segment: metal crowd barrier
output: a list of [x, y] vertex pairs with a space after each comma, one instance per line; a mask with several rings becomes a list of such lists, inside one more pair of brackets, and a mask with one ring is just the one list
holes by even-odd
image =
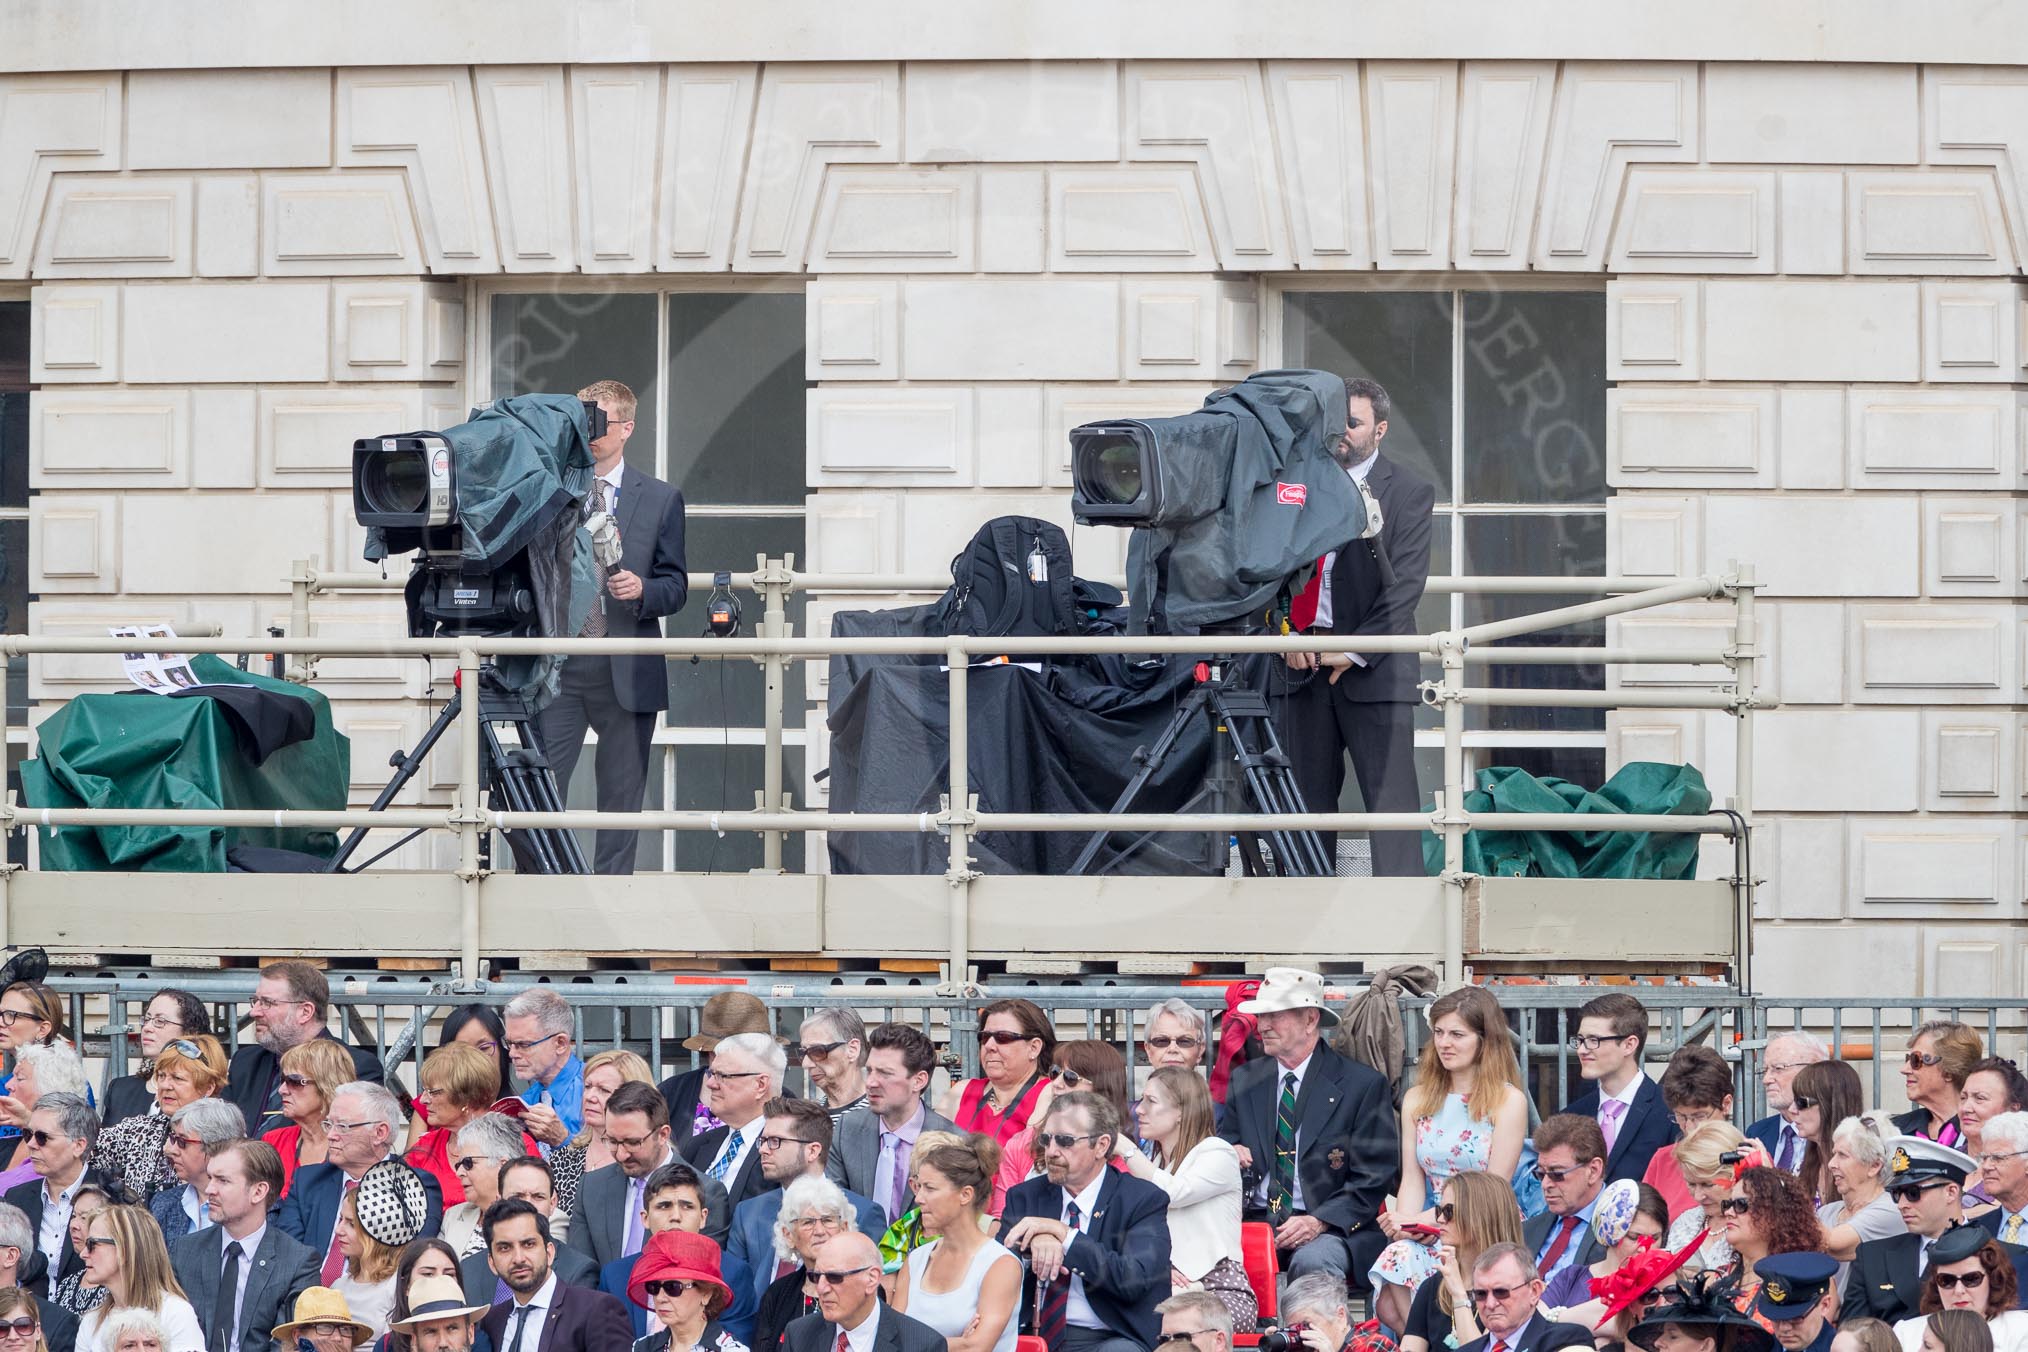
[[[1685, 579], [1528, 577], [1430, 579], [1431, 590], [1508, 594], [1606, 594], [1602, 599], [1427, 635], [1362, 637], [1359, 648], [1368, 653], [1416, 653], [1441, 669], [1422, 695], [1443, 714], [1443, 780], [1433, 813], [1181, 814], [980, 813], [969, 790], [967, 676], [974, 658], [1075, 653], [1202, 653], [1203, 637], [1037, 638], [790, 638], [787, 599], [795, 590], [894, 591], [944, 585], [930, 578], [796, 574], [792, 555], [733, 578], [766, 599], [757, 637], [751, 639], [319, 638], [311, 636], [310, 598], [325, 591], [399, 586], [375, 574], [319, 574], [307, 560], [292, 575], [292, 636], [156, 641], [162, 651], [291, 655], [290, 676], [308, 681], [318, 656], [454, 657], [463, 683], [476, 690], [482, 660], [507, 654], [582, 653], [760, 661], [767, 678], [763, 810], [516, 813], [481, 807], [479, 699], [461, 705], [458, 787], [450, 806], [321, 812], [17, 809], [10, 794], [0, 805], [0, 834], [29, 825], [223, 825], [347, 830], [359, 826], [450, 831], [460, 839], [460, 969], [468, 976], [480, 971], [481, 837], [485, 832], [537, 828], [759, 832], [766, 871], [781, 870], [783, 833], [818, 831], [938, 832], [948, 840], [948, 958], [951, 982], [962, 985], [970, 957], [971, 839], [982, 831], [1162, 832], [1433, 830], [1443, 838], [1443, 968], [1446, 982], [1462, 979], [1466, 896], [1464, 834], [1478, 824], [1499, 830], [1688, 832], [1726, 835], [1735, 842], [1733, 976], [1751, 990], [1752, 876], [1747, 850], [1752, 798], [1752, 711], [1771, 704], [1755, 695], [1758, 646], [1753, 569], [1734, 562], [1725, 573]], [[1465, 709], [1469, 705], [1725, 710], [1735, 716], [1737, 790], [1725, 810], [1699, 815], [1472, 814], [1465, 811]], [[787, 663], [836, 653], [943, 656], [949, 676], [949, 790], [937, 813], [843, 813], [793, 810], [783, 794], [783, 672]], [[1733, 603], [1732, 642], [1721, 648], [1495, 647], [1500, 640], [1689, 601], [1721, 598]], [[1729, 668], [1720, 688], [1559, 690], [1467, 686], [1468, 664], [1712, 665]], [[0, 639], [0, 692], [9, 660], [31, 654], [116, 654], [132, 647], [132, 639], [9, 635]], [[1339, 651], [1343, 637], [1219, 637], [1215, 646], [1233, 654]], [[4, 925], [7, 869], [0, 865], [0, 927]], [[9, 752], [0, 739], [0, 783]]]
[[[707, 999], [725, 989], [746, 989], [767, 1007], [772, 1031], [792, 1042], [802, 1020], [820, 1009], [847, 1005], [869, 1023], [898, 1020], [921, 1028], [944, 1052], [943, 1068], [953, 1078], [977, 1075], [977, 1011], [998, 999], [1022, 996], [1048, 1012], [1059, 1036], [1106, 1040], [1123, 1050], [1131, 1075], [1138, 1069], [1147, 1010], [1162, 1000], [1179, 998], [1215, 1020], [1225, 1006], [1222, 980], [1183, 985], [994, 985], [954, 1001], [931, 986], [768, 979], [676, 985], [655, 973], [602, 974], [597, 980], [493, 983], [474, 993], [437, 981], [368, 973], [332, 979], [333, 1026], [351, 1041], [385, 1049], [411, 1021], [420, 1031], [404, 1061], [412, 1087], [422, 1059], [436, 1044], [434, 1026], [452, 1007], [474, 1001], [498, 1007], [534, 984], [549, 984], [572, 1004], [582, 1054], [623, 1046], [643, 1055], [658, 1078], [703, 1064], [701, 1055], [681, 1048]], [[1745, 1122], [1766, 1112], [1761, 1076], [1767, 1042], [1789, 1028], [1809, 1027], [1869, 1080], [1869, 1104], [1885, 1102], [1910, 1031], [1930, 1017], [1972, 1023], [1991, 1053], [2019, 1057], [2028, 1038], [2028, 999], [1892, 1001], [1866, 997], [1756, 997], [1727, 986], [1494, 985], [1489, 987], [1509, 1014], [1522, 1075], [1538, 1114], [1554, 1112], [1578, 1091], [1576, 1059], [1567, 1043], [1581, 1005], [1609, 989], [1634, 992], [1651, 1011], [1646, 1070], [1657, 1079], [1672, 1052], [1685, 1045], [1711, 1045], [1734, 1066], [1736, 1111]], [[257, 973], [246, 970], [228, 975], [168, 972], [144, 977], [53, 976], [48, 983], [67, 999], [71, 1029], [84, 1029], [79, 1048], [111, 1078], [131, 1072], [137, 1055], [130, 1043], [148, 999], [165, 985], [188, 990], [206, 1003], [228, 1049], [242, 1042]], [[1427, 997], [1399, 1001], [1409, 1066], [1425, 1042]], [[1355, 984], [1329, 988], [1331, 997], [1353, 998], [1364, 988]]]

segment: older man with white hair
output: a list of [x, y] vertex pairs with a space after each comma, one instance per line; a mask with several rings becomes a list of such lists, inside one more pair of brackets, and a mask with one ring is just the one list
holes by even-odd
[[[345, 1270], [345, 1259], [336, 1229], [344, 1194], [353, 1190], [371, 1165], [395, 1156], [407, 1124], [402, 1106], [382, 1084], [356, 1080], [340, 1086], [331, 1099], [325, 1124], [328, 1143], [326, 1163], [299, 1167], [275, 1222], [281, 1230], [321, 1255], [321, 1284], [331, 1286]], [[427, 1211], [422, 1237], [438, 1234], [443, 1218], [442, 1189], [428, 1171], [417, 1171], [426, 1193]]]
[[2028, 1112], [2011, 1112], [1996, 1115], [1985, 1122], [1977, 1161], [1986, 1193], [1994, 1199], [1996, 1206], [1973, 1219], [2007, 1244], [2028, 1245]]
[[520, 1098], [529, 1106], [522, 1119], [522, 1128], [539, 1143], [544, 1154], [572, 1139], [583, 1127], [584, 1064], [575, 1051], [573, 1013], [567, 1001], [550, 987], [536, 987], [517, 994], [502, 1010], [506, 1046], [514, 1074], [527, 1084]]
[[704, 1078], [707, 1104], [723, 1126], [680, 1143], [685, 1159], [707, 1177], [724, 1184], [731, 1208], [777, 1185], [767, 1180], [759, 1164], [758, 1142], [764, 1125], [764, 1109], [769, 1100], [781, 1092], [787, 1066], [784, 1049], [765, 1033], [748, 1033], [725, 1038], [717, 1044]]
[[1762, 1081], [1770, 1114], [1750, 1125], [1745, 1132], [1749, 1139], [1762, 1143], [1777, 1166], [1794, 1172], [1800, 1169], [1806, 1143], [1785, 1115], [1793, 1102], [1793, 1081], [1801, 1067], [1829, 1059], [1829, 1049], [1822, 1039], [1799, 1028], [1770, 1037], [1763, 1054]]

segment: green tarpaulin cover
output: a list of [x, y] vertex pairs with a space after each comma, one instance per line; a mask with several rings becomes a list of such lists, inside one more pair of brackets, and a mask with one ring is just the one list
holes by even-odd
[[[214, 655], [193, 655], [191, 669], [204, 683], [254, 685], [308, 700], [314, 708], [314, 736], [282, 748], [257, 767], [243, 751], [223, 710], [213, 699], [142, 694], [89, 694], [75, 698], [40, 725], [38, 757], [21, 765], [23, 798], [32, 807], [343, 810], [348, 801], [349, 741], [333, 729], [327, 699], [307, 687], [244, 672]], [[330, 855], [336, 848], [335, 832], [264, 828], [73, 827], [41, 828], [40, 866], [45, 870], [225, 872], [227, 848], [242, 843]]]
[[[1475, 828], [1464, 835], [1464, 871], [1493, 877], [1624, 878], [1679, 880], [1694, 878], [1699, 840], [1697, 834], [1599, 831], [1515, 832]], [[1477, 787], [1465, 794], [1464, 809], [1473, 814], [1507, 812], [1531, 813], [1700, 815], [1710, 811], [1711, 794], [1695, 766], [1633, 761], [1625, 765], [1595, 792], [1558, 778], [1539, 778], [1514, 767], [1489, 767], [1477, 772]], [[1433, 876], [1443, 870], [1443, 841], [1436, 833], [1423, 832], [1425, 869]]]

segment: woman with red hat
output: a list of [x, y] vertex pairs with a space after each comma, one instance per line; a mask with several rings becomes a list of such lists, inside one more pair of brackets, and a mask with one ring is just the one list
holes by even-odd
[[672, 1228], [649, 1237], [636, 1262], [627, 1287], [630, 1299], [649, 1312], [661, 1328], [634, 1342], [633, 1352], [749, 1352], [716, 1321], [732, 1301], [732, 1293], [720, 1273], [720, 1246], [707, 1236]]

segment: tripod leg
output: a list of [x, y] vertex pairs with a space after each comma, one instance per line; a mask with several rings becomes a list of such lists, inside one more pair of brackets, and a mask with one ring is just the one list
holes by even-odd
[[[1129, 811], [1155, 774], [1159, 772], [1183, 732], [1206, 703], [1209, 685], [1198, 685], [1185, 698], [1154, 743], [1142, 753], [1137, 753], [1142, 765], [1109, 810], [1110, 815], [1122, 815]], [[1102, 830], [1093, 834], [1069, 871], [1069, 876], [1084, 876], [1094, 871], [1092, 867], [1111, 832]], [[1152, 836], [1151, 832], [1115, 855], [1107, 869], [1114, 865]]]
[[[395, 773], [370, 806], [369, 811], [383, 811], [422, 768], [429, 754], [450, 727], [454, 726], [461, 712], [462, 690], [454, 690], [453, 694], [412, 751], [400, 757], [395, 767]], [[323, 871], [331, 873], [342, 872], [344, 864], [355, 852], [371, 828], [359, 827], [351, 832]]]

